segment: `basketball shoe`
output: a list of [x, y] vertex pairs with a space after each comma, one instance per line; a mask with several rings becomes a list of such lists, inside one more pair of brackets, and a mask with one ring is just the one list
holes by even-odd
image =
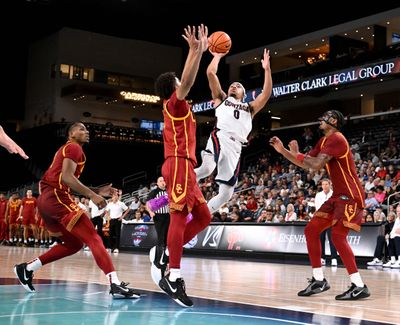
[[113, 297], [132, 298], [138, 298], [140, 297], [140, 293], [139, 293], [132, 288], [128, 288], [129, 283], [122, 282], [118, 285], [114, 283], [111, 284], [109, 294], [113, 294]]
[[191, 307], [193, 306], [193, 302], [191, 300], [186, 294], [185, 282], [184, 282], [183, 278], [179, 278], [174, 282], [173, 282], [169, 280], [169, 276], [167, 275], [161, 279], [159, 283], [159, 287], [165, 292], [177, 303], [183, 307]]
[[321, 281], [316, 280], [313, 276], [312, 278], [308, 280], [309, 284], [305, 289], [298, 292], [298, 296], [308, 296], [326, 291], [330, 289], [330, 285], [329, 284], [325, 278]]
[[29, 271], [26, 269], [27, 263], [21, 263], [23, 264], [18, 264], [14, 266], [14, 272], [19, 280], [22, 286], [29, 292], [35, 292], [35, 289], [32, 284], [33, 276], [33, 271]]
[[369, 290], [365, 284], [364, 287], [358, 287], [353, 283], [352, 283], [348, 290], [341, 294], [336, 296], [335, 299], [338, 300], [356, 300], [369, 297], [371, 295], [370, 294]]
[[168, 249], [164, 247], [158, 245], [156, 246], [155, 246], [151, 249], [149, 254], [149, 258], [152, 264], [151, 267], [151, 276], [154, 283], [158, 286], [161, 279], [165, 276], [169, 261], [169, 256]]

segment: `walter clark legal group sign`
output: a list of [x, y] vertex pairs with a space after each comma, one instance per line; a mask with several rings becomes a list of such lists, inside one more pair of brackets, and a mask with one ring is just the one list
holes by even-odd
[[[385, 61], [333, 72], [328, 74], [320, 75], [311, 78], [284, 83], [276, 85], [273, 88], [271, 97], [275, 98], [287, 95], [293, 95], [301, 92], [318, 89], [326, 87], [332, 87], [359, 81], [379, 78], [400, 72], [400, 59], [398, 58]], [[205, 102], [194, 104], [192, 108], [193, 112], [203, 112], [214, 108], [212, 100]], [[261, 88], [257, 88], [246, 93], [246, 101], [251, 101], [255, 99], [262, 90]]]
[[387, 75], [399, 72], [400, 66], [400, 59], [393, 60], [381, 63], [370, 65], [339, 71], [329, 74], [323, 75], [297, 82], [282, 84], [273, 87], [273, 97], [278, 97], [283, 95], [294, 94], [299, 92], [333, 86], [337, 86], [342, 84], [369, 79], [378, 78]]

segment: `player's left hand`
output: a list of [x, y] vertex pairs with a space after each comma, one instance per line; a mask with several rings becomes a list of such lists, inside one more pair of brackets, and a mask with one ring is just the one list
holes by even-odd
[[98, 194], [101, 196], [106, 197], [110, 197], [114, 195], [114, 194], [118, 194], [118, 190], [117, 189], [112, 187], [112, 184], [109, 184], [98, 188]]
[[282, 142], [278, 137], [274, 136], [269, 141], [270, 145], [274, 147], [275, 150], [279, 153], [283, 153], [285, 149]]

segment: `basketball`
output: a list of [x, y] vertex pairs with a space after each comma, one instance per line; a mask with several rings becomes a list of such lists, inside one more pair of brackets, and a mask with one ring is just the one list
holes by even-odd
[[221, 53], [227, 53], [230, 49], [232, 44], [230, 36], [226, 33], [222, 31], [218, 31], [211, 34], [208, 39], [209, 50], [212, 52]]

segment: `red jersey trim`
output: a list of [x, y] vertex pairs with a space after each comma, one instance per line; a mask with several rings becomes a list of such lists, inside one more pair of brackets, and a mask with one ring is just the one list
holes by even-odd
[[167, 115], [171, 120], [171, 123], [174, 134], [175, 154], [175, 156], [177, 156], [178, 146], [176, 139], [177, 132], [176, 131], [175, 125], [175, 121], [183, 121], [184, 125], [185, 139], [186, 145], [185, 143], [186, 153], [188, 160], [190, 157], [189, 148], [189, 144], [187, 128], [186, 120], [190, 117], [192, 117], [192, 120], [195, 121], [193, 118], [191, 110], [189, 109], [187, 114], [185, 116], [181, 117], [175, 117], [170, 114], [167, 107], [169, 100], [167, 100], [164, 104], [164, 109]]
[[185, 116], [181, 117], [176, 117], [172, 116], [168, 110], [167, 106], [169, 101], [171, 100], [167, 100], [164, 104], [164, 109], [166, 112], [169, 118], [172, 120], [182, 121], [188, 118], [191, 113], [191, 110], [189, 109], [187, 114]]

